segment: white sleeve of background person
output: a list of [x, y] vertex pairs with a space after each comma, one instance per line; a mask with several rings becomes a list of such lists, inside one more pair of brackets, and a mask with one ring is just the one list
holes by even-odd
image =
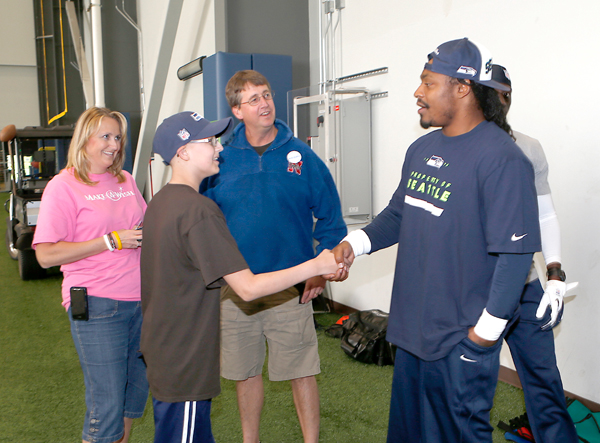
[[483, 339], [491, 341], [495, 341], [499, 339], [509, 320], [496, 317], [492, 315], [484, 308], [483, 312], [474, 328], [476, 335]]
[[557, 262], [561, 264], [561, 251], [560, 228], [557, 215], [555, 211], [552, 199], [550, 194], [538, 195], [538, 203], [540, 227], [542, 243], [542, 250], [546, 264]]
[[367, 234], [361, 229], [350, 232], [342, 241], [347, 241], [351, 246], [353, 250], [355, 257], [365, 254], [369, 253], [371, 249], [371, 243], [369, 238]]

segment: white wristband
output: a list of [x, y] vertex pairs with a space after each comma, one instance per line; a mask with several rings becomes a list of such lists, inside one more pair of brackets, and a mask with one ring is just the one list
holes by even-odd
[[499, 318], [489, 314], [485, 308], [473, 330], [480, 338], [491, 341], [495, 341], [499, 339], [509, 320]]
[[361, 229], [350, 232], [342, 241], [347, 241], [352, 247], [355, 257], [365, 254], [370, 252], [371, 248], [371, 243], [369, 238], [367, 234]]
[[105, 234], [103, 237], [105, 243], [107, 247], [110, 252], [113, 252], [115, 248], [111, 245], [110, 239], [108, 238], [108, 234]]

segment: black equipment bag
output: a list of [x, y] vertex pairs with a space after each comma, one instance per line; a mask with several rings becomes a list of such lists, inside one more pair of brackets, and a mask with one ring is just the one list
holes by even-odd
[[[509, 420], [509, 425], [502, 421], [499, 421], [497, 427], [502, 430], [506, 432], [505, 435], [506, 440], [523, 441], [531, 442], [535, 442], [529, 421], [526, 413], [514, 418]], [[519, 437], [519, 440], [515, 439], [511, 436]]]
[[365, 311], [360, 311], [350, 314], [349, 318], [343, 323], [343, 331], [341, 341], [341, 347], [344, 352], [351, 357], [359, 361], [366, 363], [373, 363], [379, 366], [390, 365], [394, 365], [395, 347], [385, 340], [389, 314], [378, 310], [369, 310]]

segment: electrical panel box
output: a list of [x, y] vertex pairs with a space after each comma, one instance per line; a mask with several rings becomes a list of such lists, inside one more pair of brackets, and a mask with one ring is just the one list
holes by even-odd
[[347, 221], [351, 220], [356, 223], [367, 222], [372, 218], [371, 159], [371, 131], [370, 118], [371, 112], [369, 96], [361, 95], [356, 97], [348, 98], [334, 102], [334, 113], [340, 113], [339, 120], [340, 130], [338, 168], [338, 174], [337, 181], [339, 185], [343, 214]]
[[299, 121], [299, 106], [308, 105], [312, 108], [310, 114], [313, 121], [308, 125], [311, 135], [306, 138], [309, 145], [327, 165], [336, 184], [341, 201], [342, 213], [347, 224], [369, 223], [372, 219], [371, 126], [371, 97], [367, 90], [338, 90], [306, 97], [294, 97], [294, 130], [297, 136], [298, 128], [308, 126]]

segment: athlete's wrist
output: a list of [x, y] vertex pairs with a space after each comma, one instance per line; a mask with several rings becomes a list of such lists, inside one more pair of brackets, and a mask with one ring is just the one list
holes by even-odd
[[348, 242], [351, 246], [353, 250], [355, 257], [365, 254], [369, 253], [371, 249], [371, 243], [369, 238], [363, 229], [359, 229], [349, 233], [340, 243], [344, 241]]
[[558, 280], [563, 282], [566, 281], [566, 275], [564, 271], [561, 267], [561, 263], [552, 263], [547, 266], [547, 279], [550, 280]]
[[476, 332], [474, 332], [475, 327], [470, 327], [468, 333], [468, 338], [472, 341], [480, 346], [485, 347], [489, 347], [494, 345], [497, 341], [497, 340], [491, 341], [493, 340], [487, 340], [482, 338], [478, 336]]
[[492, 315], [485, 309], [484, 309], [477, 323], [473, 329], [473, 332], [479, 337], [485, 340], [493, 342], [497, 341], [502, 334], [508, 322], [508, 320], [496, 317]]

